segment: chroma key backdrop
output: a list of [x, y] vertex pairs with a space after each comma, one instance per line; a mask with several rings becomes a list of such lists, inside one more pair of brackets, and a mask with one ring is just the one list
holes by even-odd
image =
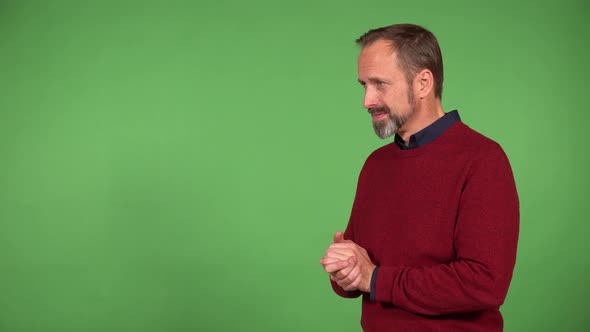
[[157, 1], [0, 1], [0, 332], [158, 331], [360, 331], [360, 301], [336, 297], [319, 262], [334, 233], [347, 225], [360, 166], [373, 150], [391, 141], [376, 138], [367, 112], [362, 107], [363, 91], [357, 80], [355, 39], [369, 29], [397, 23], [417, 23], [431, 30], [439, 38], [445, 63], [444, 110], [459, 109], [463, 122], [500, 143], [510, 159], [520, 195], [521, 223], [517, 262], [510, 290], [502, 309], [506, 331], [588, 331], [590, 203], [588, 128], [590, 14], [588, 1], [367, 1]]

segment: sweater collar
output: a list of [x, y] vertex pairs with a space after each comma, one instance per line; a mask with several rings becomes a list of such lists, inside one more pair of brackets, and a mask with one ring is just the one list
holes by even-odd
[[440, 136], [454, 123], [461, 120], [457, 109], [447, 113], [442, 117], [438, 119], [428, 126], [411, 136], [410, 135], [409, 144], [406, 145], [400, 135], [396, 134], [394, 138], [394, 142], [400, 149], [405, 150], [417, 148], [429, 144]]

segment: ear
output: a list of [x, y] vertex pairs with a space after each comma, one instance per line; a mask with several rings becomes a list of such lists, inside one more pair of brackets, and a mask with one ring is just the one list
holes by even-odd
[[423, 70], [417, 73], [415, 77], [414, 84], [415, 90], [415, 96], [421, 99], [425, 98], [433, 91], [434, 87], [434, 80], [433, 75], [431, 71], [427, 69], [423, 69]]

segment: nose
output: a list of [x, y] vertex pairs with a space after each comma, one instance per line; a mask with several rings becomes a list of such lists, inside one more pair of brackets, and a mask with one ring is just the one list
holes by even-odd
[[363, 105], [364, 108], [368, 109], [376, 107], [378, 104], [378, 100], [376, 94], [371, 87], [367, 86], [365, 91]]

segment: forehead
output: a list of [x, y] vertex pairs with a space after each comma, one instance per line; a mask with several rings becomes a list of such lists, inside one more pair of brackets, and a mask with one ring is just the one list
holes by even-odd
[[393, 52], [389, 41], [382, 40], [378, 40], [362, 49], [358, 59], [358, 64], [359, 74], [369, 71], [378, 71], [384, 73], [392, 73], [397, 72], [398, 68], [396, 56], [394, 50]]

